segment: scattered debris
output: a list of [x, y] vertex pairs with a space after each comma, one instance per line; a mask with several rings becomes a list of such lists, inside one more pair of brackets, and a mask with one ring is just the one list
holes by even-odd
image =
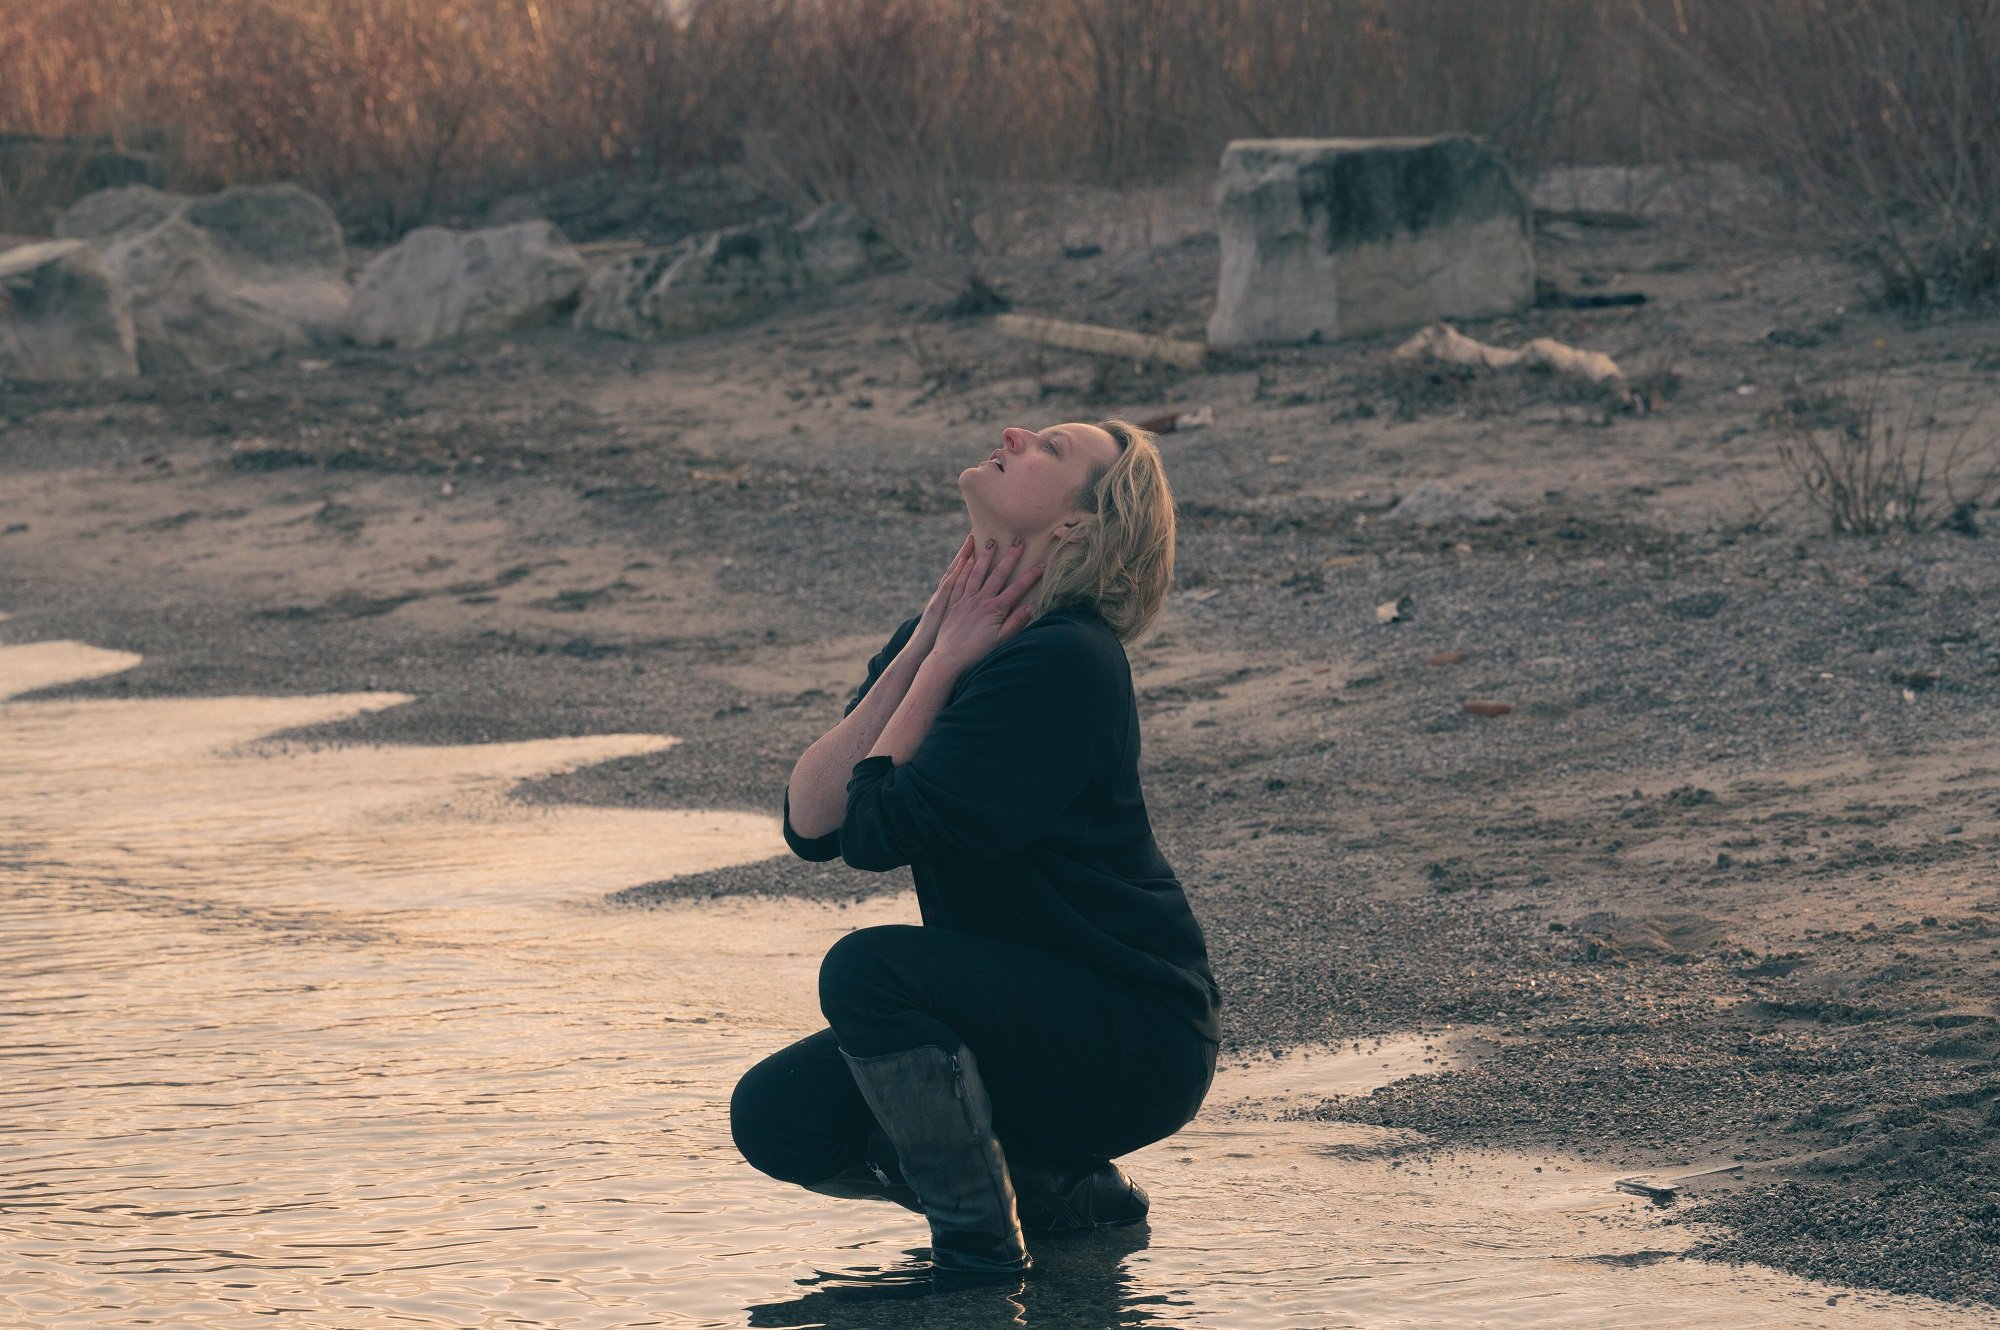
[[1730, 1175], [1742, 1175], [1745, 1166], [1739, 1162], [1680, 1175], [1670, 1180], [1659, 1182], [1650, 1181], [1643, 1175], [1614, 1180], [1614, 1187], [1621, 1192], [1646, 1198], [1661, 1206], [1673, 1204], [1685, 1184], [1699, 1179]]
[[1205, 406], [1198, 409], [1166, 412], [1147, 417], [1134, 423], [1141, 429], [1154, 434], [1160, 434], [1197, 429], [1212, 426], [1214, 422], [1213, 407]]
[[1536, 307], [1584, 309], [1638, 306], [1647, 303], [1648, 297], [1642, 292], [1598, 293], [1587, 294], [1564, 292], [1549, 284], [1537, 283]]
[[1489, 718], [1495, 718], [1506, 715], [1515, 709], [1512, 703], [1490, 700], [1468, 700], [1462, 704], [1462, 709], [1471, 714]]
[[1631, 401], [1631, 393], [1617, 364], [1603, 353], [1579, 350], [1549, 338], [1536, 338], [1518, 350], [1510, 350], [1477, 341], [1460, 333], [1448, 323], [1430, 324], [1396, 348], [1392, 357], [1401, 360], [1430, 360], [1451, 364], [1472, 365], [1498, 369], [1531, 366], [1581, 377], [1606, 388], [1623, 404]]
[[1158, 360], [1189, 371], [1203, 366], [1208, 353], [1207, 345], [1099, 326], [1017, 314], [996, 315], [993, 326], [1003, 335], [1040, 344], [1088, 353], [1131, 357], [1137, 360]]
[[1414, 601], [1409, 595], [1403, 595], [1396, 599], [1379, 604], [1375, 611], [1378, 622], [1385, 624], [1398, 622], [1407, 620], [1414, 608]]
[[1647, 1198], [1657, 1205], [1670, 1205], [1678, 1198], [1679, 1188], [1675, 1183], [1660, 1184], [1650, 1183], [1638, 1178], [1623, 1178], [1615, 1181], [1614, 1186], [1618, 1191]]
[[747, 487], [746, 477], [749, 468], [747, 462], [730, 469], [720, 469], [689, 467], [686, 473], [690, 480], [700, 483], [710, 482], [732, 484], [740, 488]]

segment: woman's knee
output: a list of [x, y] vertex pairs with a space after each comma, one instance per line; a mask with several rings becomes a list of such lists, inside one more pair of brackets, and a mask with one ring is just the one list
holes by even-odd
[[744, 1159], [761, 1172], [785, 1181], [796, 1181], [786, 1175], [795, 1171], [795, 1162], [782, 1147], [781, 1117], [773, 1112], [760, 1064], [740, 1078], [732, 1093], [729, 1106], [729, 1123], [734, 1144]]
[[841, 1162], [823, 1130], [831, 1114], [800, 1102], [792, 1071], [782, 1053], [761, 1061], [738, 1080], [730, 1098], [729, 1117], [732, 1138], [740, 1155], [757, 1170], [780, 1181], [802, 1185], [817, 1182], [839, 1170]]
[[818, 980], [821, 1009], [836, 1031], [850, 1021], [871, 1019], [902, 1003], [898, 969], [893, 958], [908, 949], [912, 935], [922, 933], [919, 927], [908, 925], [881, 925], [854, 930], [837, 940], [822, 959]]

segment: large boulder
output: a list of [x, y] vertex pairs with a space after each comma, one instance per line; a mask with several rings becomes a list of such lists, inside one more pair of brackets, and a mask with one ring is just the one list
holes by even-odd
[[335, 342], [352, 293], [346, 279], [346, 254], [338, 221], [326, 203], [295, 185], [238, 186], [205, 196], [174, 195], [137, 185], [82, 198], [58, 220], [57, 235], [85, 240], [98, 248], [110, 273], [128, 290], [141, 368], [148, 371], [212, 370], [267, 359], [284, 351]]
[[138, 371], [134, 325], [125, 294], [90, 244], [79, 240], [54, 240], [0, 251], [0, 380], [59, 381], [130, 376]]
[[435, 226], [418, 228], [370, 263], [360, 277], [345, 323], [348, 336], [361, 345], [412, 348], [451, 338], [517, 329], [546, 322], [577, 299], [589, 272], [584, 258], [549, 220], [537, 219], [467, 233]]
[[867, 220], [849, 204], [827, 204], [795, 225], [765, 221], [714, 231], [666, 247], [641, 251], [606, 266], [592, 277], [575, 317], [576, 327], [636, 338], [684, 336], [739, 324], [792, 300], [896, 265], [900, 258]]
[[1430, 138], [1238, 140], [1227, 145], [1216, 191], [1221, 249], [1218, 303], [1208, 327], [1209, 344], [1223, 348], [1335, 338], [1421, 324], [1443, 318], [1478, 318], [1528, 308], [1534, 296], [1529, 202], [1502, 161], [1471, 137], [1454, 134]]

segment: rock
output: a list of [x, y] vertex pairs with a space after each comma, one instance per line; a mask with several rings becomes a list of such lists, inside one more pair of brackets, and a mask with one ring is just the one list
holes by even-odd
[[586, 261], [550, 221], [538, 219], [470, 232], [435, 226], [420, 227], [369, 263], [359, 281], [343, 325], [348, 335], [360, 345], [413, 348], [453, 338], [511, 330], [545, 323], [576, 299], [589, 273]]
[[671, 246], [643, 250], [608, 263], [590, 277], [574, 319], [575, 327], [642, 340], [657, 334], [652, 315], [652, 293], [675, 263], [687, 253], [692, 243], [684, 241]]
[[1467, 653], [1461, 650], [1448, 650], [1431, 655], [1427, 659], [1427, 665], [1434, 667], [1444, 667], [1460, 663], [1467, 659]]
[[1385, 520], [1404, 521], [1427, 527], [1450, 521], [1466, 521], [1488, 523], [1506, 519], [1508, 514], [1482, 495], [1453, 489], [1433, 480], [1421, 483], [1402, 497], [1393, 509], [1384, 515]]
[[77, 201], [57, 219], [54, 230], [57, 236], [105, 242], [155, 226], [181, 211], [189, 200], [189, 196], [167, 193], [146, 184], [104, 189]]
[[1737, 946], [1720, 921], [1689, 912], [1665, 912], [1642, 915], [1625, 915], [1610, 911], [1595, 911], [1572, 922], [1568, 929], [1578, 943], [1584, 960], [1642, 957], [1681, 961], [1708, 952], [1732, 950]]
[[1219, 348], [1342, 337], [1455, 317], [1472, 318], [1529, 308], [1535, 295], [1528, 201], [1500, 159], [1466, 134], [1431, 138], [1237, 140], [1224, 150], [1216, 194], [1222, 251], [1218, 304], [1208, 326], [1208, 341]]
[[576, 327], [636, 338], [683, 336], [735, 325], [760, 316], [788, 301], [894, 265], [899, 259], [864, 218], [848, 205], [825, 205], [794, 226], [766, 220], [707, 233], [667, 247], [646, 250], [612, 263], [592, 276], [575, 318]]
[[728, 228], [696, 238], [668, 265], [644, 296], [643, 307], [653, 335], [668, 337], [690, 335], [738, 324], [759, 316], [800, 295], [815, 284], [809, 276], [797, 236], [792, 227], [766, 222]]
[[134, 327], [127, 297], [92, 246], [82, 240], [53, 240], [0, 252], [0, 381], [68, 381], [129, 376], [138, 372]]
[[849, 203], [837, 202], [823, 205], [795, 226], [802, 262], [811, 280], [822, 285], [837, 285], [892, 267], [900, 260], [895, 250], [860, 211]]
[[1487, 718], [1497, 718], [1511, 713], [1514, 709], [1512, 704], [1500, 701], [1488, 700], [1467, 700], [1462, 705], [1462, 710], [1468, 713]]
[[146, 371], [213, 370], [269, 358], [282, 352], [335, 341], [351, 295], [345, 276], [345, 248], [337, 218], [323, 201], [295, 185], [238, 186], [205, 196], [174, 195], [137, 185], [82, 198], [57, 221], [58, 234], [88, 241], [98, 249], [109, 272], [126, 288], [137, 338], [139, 366]]

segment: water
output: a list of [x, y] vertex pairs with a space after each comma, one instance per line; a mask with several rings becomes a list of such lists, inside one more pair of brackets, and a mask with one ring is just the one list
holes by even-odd
[[1122, 1161], [1154, 1195], [1152, 1225], [1034, 1245], [1044, 1273], [1020, 1287], [895, 1301], [853, 1289], [865, 1274], [908, 1266], [927, 1239], [921, 1218], [893, 1206], [826, 1199], [764, 1179], [734, 1156], [725, 1122], [728, 1087], [756, 1059], [820, 1025], [812, 1000], [818, 957], [847, 928], [915, 919], [906, 899], [840, 907], [736, 899], [639, 912], [601, 907], [603, 893], [650, 879], [785, 854], [773, 816], [528, 807], [505, 798], [518, 778], [674, 743], [646, 735], [438, 748], [305, 745], [260, 736], [405, 701], [400, 696], [7, 702], [28, 689], [129, 668], [137, 658], [65, 642], [0, 648], [0, 1325], [25, 1327], [298, 1327], [1217, 1326], [1254, 1330], [1342, 1326], [1959, 1326], [1991, 1322], [1918, 1299], [1852, 1295], [1781, 1276], [1670, 1259], [1691, 1236], [1610, 1186], [1611, 1174], [1566, 1160], [1461, 1154], [1419, 1164], [1393, 1153], [1409, 1136], [1373, 1128], [1277, 1121], [1284, 1107], [1447, 1066], [1459, 1045], [1449, 1031], [1223, 1067], [1203, 1116], [1177, 1136]]

